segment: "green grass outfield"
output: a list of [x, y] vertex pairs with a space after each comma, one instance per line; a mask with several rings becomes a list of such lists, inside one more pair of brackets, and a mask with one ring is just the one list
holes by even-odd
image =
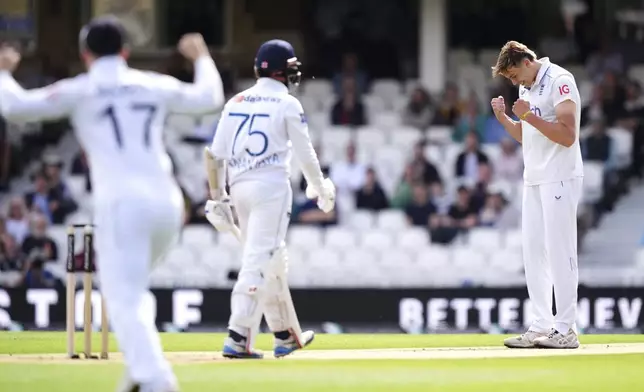
[[[183, 391], [260, 391], [264, 392], [313, 391], [493, 391], [498, 392], [579, 390], [584, 391], [644, 391], [644, 335], [582, 335], [582, 350], [511, 350], [500, 347], [504, 335], [318, 335], [311, 347], [283, 360], [239, 361], [221, 360], [219, 352], [224, 337], [220, 334], [184, 333], [161, 335], [165, 350], [172, 361]], [[113, 354], [110, 361], [71, 361], [64, 358], [65, 334], [61, 332], [0, 332], [0, 391], [93, 392], [113, 391], [124, 370], [117, 354]], [[272, 345], [271, 335], [262, 335], [258, 342], [258, 348], [269, 351]], [[99, 334], [94, 332], [94, 353], [100, 347]], [[76, 350], [82, 350], [82, 333], [77, 333]], [[111, 340], [110, 350], [116, 351], [116, 344]]]

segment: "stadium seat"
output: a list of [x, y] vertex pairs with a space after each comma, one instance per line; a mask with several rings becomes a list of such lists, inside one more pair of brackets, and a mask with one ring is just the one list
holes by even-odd
[[355, 139], [356, 143], [359, 148], [372, 149], [376, 149], [387, 144], [387, 139], [385, 134], [376, 128], [370, 127], [359, 127], [355, 132]]
[[307, 96], [320, 97], [333, 96], [335, 95], [333, 89], [332, 83], [328, 80], [322, 79], [308, 79], [302, 83], [302, 93]]
[[512, 250], [522, 250], [522, 232], [519, 228], [515, 230], [510, 230], [505, 232], [504, 245], [505, 249]]
[[491, 162], [496, 162], [500, 156], [501, 154], [501, 148], [499, 144], [495, 144], [487, 143], [486, 144], [482, 144], [481, 147], [482, 151], [487, 155]]
[[417, 264], [420, 264], [428, 268], [438, 268], [436, 269], [444, 268], [448, 268], [451, 263], [451, 255], [449, 249], [445, 247], [433, 246], [435, 247], [428, 247], [419, 251], [416, 258], [417, 260]]
[[499, 50], [495, 49], [482, 49], [478, 54], [477, 58], [478, 60], [478, 64], [485, 69], [489, 69], [496, 64], [497, 59], [499, 54]]
[[489, 260], [489, 264], [492, 269], [496, 271], [501, 271], [509, 273], [522, 273], [523, 269], [523, 260], [521, 251], [516, 249], [507, 249], [503, 250], [500, 250], [491, 254]]
[[288, 233], [288, 240], [289, 245], [310, 249], [316, 249], [321, 247], [323, 243], [323, 238], [322, 231], [320, 228], [312, 226], [290, 226]]
[[600, 199], [603, 193], [603, 186], [604, 166], [602, 163], [586, 161], [588, 162], [584, 162], [584, 174], [582, 198], [582, 202], [587, 203], [595, 203]]
[[382, 97], [372, 94], [365, 94], [362, 99], [364, 105], [367, 113], [369, 117], [385, 110], [386, 110], [386, 105]]
[[393, 79], [379, 79], [374, 81], [371, 85], [371, 93], [376, 96], [380, 97], [384, 100], [390, 100], [399, 96], [403, 93], [401, 85], [397, 80]]
[[86, 193], [86, 179], [84, 175], [73, 175], [68, 177], [64, 180], [70, 192], [73, 199], [78, 200], [85, 197]]
[[415, 260], [412, 254], [404, 249], [394, 248], [391, 248], [384, 250], [378, 254], [379, 263], [384, 266], [392, 266], [396, 269], [401, 270], [409, 269], [413, 269], [413, 264], [415, 264]]
[[390, 134], [391, 141], [392, 145], [411, 151], [416, 143], [423, 138], [423, 134], [418, 130], [414, 128], [404, 127], [399, 127], [392, 130]]
[[641, 269], [644, 270], [644, 247], [640, 247], [636, 252], [635, 257], [635, 265], [636, 267]]
[[386, 132], [391, 131], [399, 126], [401, 122], [400, 115], [394, 112], [381, 112], [383, 113], [378, 113], [370, 117], [370, 124], [371, 124]]
[[388, 231], [399, 232], [407, 229], [409, 226], [406, 215], [403, 211], [395, 209], [388, 209], [386, 210], [382, 210], [377, 214], [376, 223], [376, 227], [381, 230]]
[[360, 231], [368, 230], [375, 227], [375, 215], [373, 212], [365, 210], [356, 210], [344, 221], [347, 227]]
[[360, 247], [348, 248], [343, 251], [342, 264], [347, 265], [347, 264], [363, 266], [364, 267], [370, 267], [378, 262], [378, 253], [375, 249], [362, 247], [358, 246]]
[[233, 234], [229, 233], [217, 233], [216, 239], [216, 243], [220, 246], [229, 249], [241, 249], [241, 245], [239, 241]]
[[434, 164], [438, 164], [437, 163], [442, 161], [443, 159], [443, 151], [440, 146], [432, 145], [427, 145], [424, 150], [424, 154], [425, 158]]
[[452, 253], [453, 260], [453, 264], [457, 270], [467, 271], [468, 274], [473, 276], [485, 267], [486, 263], [486, 258], [484, 254], [474, 249], [466, 247], [458, 247], [454, 249]]
[[453, 131], [451, 127], [447, 126], [430, 126], [425, 133], [426, 138], [430, 143], [441, 144], [448, 144], [452, 142], [452, 135]]
[[499, 230], [491, 228], [472, 228], [468, 234], [468, 246], [474, 249], [489, 252], [498, 250], [502, 248], [502, 238]]
[[456, 48], [448, 51], [447, 58], [449, 67], [457, 67], [462, 65], [473, 64], [475, 59], [475, 57], [472, 51], [468, 49], [462, 48]]
[[208, 245], [214, 243], [214, 229], [209, 225], [188, 225], [183, 228], [181, 235], [181, 243], [195, 245]]
[[330, 115], [325, 112], [317, 112], [313, 113], [307, 114], [307, 120], [309, 128], [315, 131], [320, 131], [326, 129], [330, 126]]
[[[337, 146], [344, 150], [349, 144], [353, 139], [352, 131], [350, 128], [339, 126], [335, 126], [326, 128], [321, 135], [322, 147], [324, 150], [330, 146]], [[324, 151], [323, 154], [327, 154]]]
[[347, 248], [354, 247], [358, 244], [358, 235], [355, 230], [350, 229], [345, 227], [330, 227], [326, 229], [324, 245], [326, 249], [327, 248], [338, 250], [342, 250]]
[[416, 227], [411, 227], [403, 230], [397, 233], [396, 240], [396, 244], [398, 248], [416, 251], [416, 252], [421, 250], [430, 245], [430, 236], [427, 230], [422, 228]]
[[618, 169], [623, 169], [627, 167], [631, 164], [632, 158], [633, 134], [625, 129], [616, 127], [608, 130], [608, 134], [612, 139], [615, 145], [617, 163], [616, 161]]
[[394, 241], [393, 242], [394, 234], [386, 231], [380, 230], [368, 230], [370, 231], [363, 232], [361, 242], [362, 246], [368, 248], [376, 250], [384, 250], [388, 249], [393, 245]]
[[316, 250], [310, 252], [308, 258], [307, 263], [307, 267], [314, 268], [333, 268], [341, 263], [342, 258], [342, 254], [338, 251], [333, 249], [325, 248], [319, 248]]

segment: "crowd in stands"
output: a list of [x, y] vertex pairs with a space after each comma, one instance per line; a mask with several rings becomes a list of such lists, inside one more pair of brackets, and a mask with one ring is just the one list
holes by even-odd
[[[515, 201], [516, 195], [498, 183], [521, 184], [523, 169], [520, 145], [509, 137], [484, 103], [493, 96], [504, 95], [507, 103], [516, 100], [516, 90], [502, 81], [494, 91], [462, 92], [457, 83], [447, 83], [443, 92], [437, 98], [421, 86], [411, 89], [407, 101], [395, 108], [403, 125], [425, 131], [433, 126], [446, 126], [452, 129], [451, 139], [462, 149], [446, 173], [425, 153], [430, 141], [423, 139], [411, 146], [400, 178], [383, 178], [375, 167], [360, 160], [355, 140], [347, 145], [344, 159], [326, 160], [322, 145], [315, 145], [325, 172], [337, 186], [339, 208], [329, 214], [318, 210], [314, 202], [302, 197], [306, 184], [305, 178], [293, 178], [295, 196], [292, 214], [292, 224], [325, 227], [338, 224], [345, 209], [342, 203], [352, 203], [351, 209], [378, 211], [386, 209], [398, 209], [404, 212], [410, 225], [425, 228], [430, 234], [432, 242], [447, 244], [473, 227], [519, 228], [521, 220], [520, 204]], [[49, 225], [61, 224], [79, 207], [66, 186], [64, 173], [85, 176], [85, 189], [91, 192], [87, 159], [81, 151], [67, 168], [56, 158], [40, 159], [40, 166], [30, 174], [32, 183], [31, 191], [20, 194], [8, 186], [10, 178], [19, 174], [43, 152], [43, 146], [56, 141], [63, 126], [59, 123], [38, 125], [38, 129], [12, 144], [6, 129], [16, 126], [0, 120], [1, 144], [0, 183], [4, 188], [0, 225], [0, 271], [22, 271], [21, 279], [16, 284], [44, 288], [58, 283], [42, 268], [43, 264], [58, 258], [58, 245], [46, 235]], [[582, 147], [584, 160], [602, 162], [605, 169], [603, 197], [593, 206], [591, 224], [597, 224], [601, 215], [614, 207], [620, 196], [626, 192], [631, 179], [642, 179], [644, 98], [639, 82], [625, 77], [628, 73], [619, 53], [603, 49], [589, 58], [586, 72], [593, 84], [592, 96], [584, 106], [581, 119], [584, 132]], [[349, 54], [332, 80], [334, 101], [328, 114], [330, 125], [356, 127], [368, 124], [369, 111], [363, 99], [371, 87], [368, 72], [360, 67], [357, 56]], [[632, 165], [621, 169], [616, 161], [615, 142], [608, 129], [620, 127], [633, 135]], [[186, 192], [186, 224], [207, 224], [203, 208], [208, 196], [206, 183], [201, 192]], [[483, 146], [493, 144], [501, 147], [498, 156], [488, 156]], [[386, 191], [382, 181], [394, 181], [393, 192]], [[49, 80], [44, 78], [34, 85], [19, 77], [24, 84], [34, 87]], [[21, 162], [11, 166], [18, 155]], [[190, 74], [181, 79], [190, 80]]]

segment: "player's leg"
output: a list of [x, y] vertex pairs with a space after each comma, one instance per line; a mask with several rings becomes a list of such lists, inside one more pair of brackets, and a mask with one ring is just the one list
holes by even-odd
[[[155, 207], [145, 203], [122, 202], [105, 207], [97, 215], [96, 241], [98, 260], [98, 274], [111, 325], [123, 355], [127, 369], [127, 378], [132, 385], [159, 385], [158, 390], [175, 391], [176, 380], [169, 364], [164, 358], [160, 341], [153, 317], [153, 310], [145, 300], [149, 282], [149, 272], [151, 257], [151, 241], [154, 223], [149, 219], [155, 215]], [[125, 383], [123, 391], [130, 391]]]
[[579, 343], [575, 330], [575, 324], [577, 315], [578, 287], [577, 238], [577, 208], [579, 199], [581, 195], [582, 182], [581, 178], [555, 183], [542, 185], [541, 194], [545, 212], [545, 242], [554, 285], [555, 301], [557, 313], [555, 317], [554, 331], [547, 337], [538, 339], [536, 343], [539, 347], [562, 348], [577, 348]]
[[262, 203], [274, 198], [274, 194], [264, 192], [261, 187], [261, 183], [253, 181], [234, 184], [231, 190], [231, 196], [238, 218], [243, 240], [242, 265], [231, 295], [231, 315], [229, 321], [229, 334], [224, 343], [223, 356], [230, 358], [263, 358], [262, 354], [254, 350], [254, 340], [258, 334], [264, 307], [265, 285], [265, 270], [271, 258], [270, 247], [266, 248], [263, 230], [265, 226], [272, 224], [270, 220], [262, 221], [258, 218], [258, 212]]
[[276, 230], [276, 239], [280, 244], [279, 249], [275, 252], [272, 267], [268, 272], [266, 301], [264, 314], [269, 328], [275, 337], [274, 354], [278, 358], [287, 355], [298, 349], [305, 347], [313, 341], [314, 337], [313, 331], [302, 332], [289, 290], [287, 273], [288, 269], [288, 255], [286, 246], [284, 242], [289, 222], [292, 203], [292, 191], [290, 187], [285, 189], [285, 195], [283, 203], [277, 201], [272, 211], [280, 213], [276, 218], [281, 224]]
[[509, 348], [534, 348], [534, 340], [547, 334], [553, 326], [552, 301], [552, 282], [549, 268], [547, 264], [544, 236], [544, 219], [539, 190], [539, 186], [525, 186], [523, 191], [522, 212], [522, 249], [527, 288], [535, 317], [527, 332], [519, 336], [506, 339], [503, 343]]

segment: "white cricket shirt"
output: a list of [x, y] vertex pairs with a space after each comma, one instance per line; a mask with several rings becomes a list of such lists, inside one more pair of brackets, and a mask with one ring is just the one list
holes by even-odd
[[566, 180], [583, 176], [583, 167], [581, 151], [579, 142], [581, 107], [581, 101], [579, 92], [572, 74], [563, 68], [550, 62], [547, 57], [539, 59], [542, 64], [532, 87], [528, 88], [521, 86], [519, 90], [519, 97], [529, 102], [532, 112], [537, 116], [549, 122], [556, 122], [555, 107], [566, 100], [572, 100], [576, 105], [576, 123], [575, 128], [576, 138], [571, 147], [565, 147], [550, 140], [534, 127], [525, 121], [522, 121], [522, 146], [524, 161], [524, 181], [526, 185], [535, 185]]
[[238, 94], [229, 100], [225, 106], [218, 124], [212, 144], [211, 151], [215, 158], [227, 160], [228, 182], [231, 186], [236, 182], [244, 180], [254, 180], [284, 183], [289, 180], [292, 151], [297, 158], [308, 181], [319, 186], [322, 180], [322, 174], [319, 167], [319, 162], [310, 140], [306, 118], [299, 100], [290, 94], [287, 87], [281, 82], [268, 78], [260, 78], [254, 86]]
[[203, 57], [197, 60], [195, 66], [195, 84], [182, 83], [170, 76], [136, 70], [128, 67], [124, 59], [118, 56], [98, 58], [91, 66], [88, 72], [71, 79], [65, 79], [41, 89], [23, 90], [8, 72], [0, 72], [0, 111], [8, 120], [21, 121], [31, 121], [67, 117], [71, 120], [76, 136], [88, 157], [95, 201], [101, 201], [131, 196], [157, 196], [178, 190], [171, 171], [171, 166], [163, 141], [164, 122], [168, 112], [202, 114], [220, 109], [224, 102], [224, 95], [220, 76], [211, 58]]

